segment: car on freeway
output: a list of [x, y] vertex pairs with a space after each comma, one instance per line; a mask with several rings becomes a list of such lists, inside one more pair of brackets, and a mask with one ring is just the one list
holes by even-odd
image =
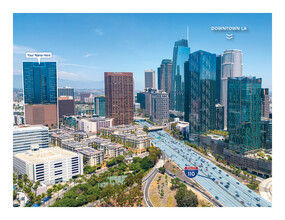
[[241, 201], [242, 204], [244, 204], [244, 201]]
[[239, 185], [239, 182], [237, 182], [235, 183]]
[[237, 195], [236, 193], [236, 197], [239, 197], [238, 193]]
[[220, 182], [216, 181], [214, 181], [218, 184]]
[[260, 201], [260, 198], [256, 197], [255, 199], [258, 201]]
[[250, 193], [252, 193], [252, 191], [250, 190], [247, 191]]
[[219, 200], [219, 197], [217, 196], [214, 197], [218, 200]]
[[261, 207], [261, 205], [259, 204], [255, 204], [259, 207]]
[[221, 185], [223, 185], [223, 182], [220, 182]]
[[224, 185], [226, 186], [224, 187], [228, 189], [229, 187], [229, 185]]
[[221, 175], [219, 178], [222, 179]]

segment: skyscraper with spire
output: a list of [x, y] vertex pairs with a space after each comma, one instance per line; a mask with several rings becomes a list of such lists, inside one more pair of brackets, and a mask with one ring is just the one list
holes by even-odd
[[189, 58], [190, 53], [190, 49], [188, 46], [188, 40], [182, 39], [180, 40], [175, 42], [173, 50], [173, 60], [172, 73], [171, 82], [170, 103], [170, 109], [175, 111], [184, 112], [185, 90], [185, 79], [184, 64]]

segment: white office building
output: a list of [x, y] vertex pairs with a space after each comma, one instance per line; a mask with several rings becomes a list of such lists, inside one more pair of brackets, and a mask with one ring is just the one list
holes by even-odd
[[34, 147], [39, 148], [48, 148], [49, 146], [49, 131], [47, 127], [40, 125], [22, 125], [20, 126], [14, 126], [13, 129], [13, 154], [27, 152], [25, 151], [30, 150], [34, 148]]
[[222, 72], [220, 88], [221, 88], [220, 93], [220, 97], [221, 103], [224, 107], [224, 129], [227, 130], [227, 99], [228, 81], [228, 77], [241, 77], [243, 72], [242, 55], [242, 54], [241, 50], [232, 49], [232, 50], [225, 50], [222, 59]]
[[76, 153], [57, 147], [53, 147], [51, 148], [39, 149], [35, 151], [28, 151], [24, 153], [14, 154], [13, 159], [13, 168], [22, 175], [26, 174], [30, 180], [35, 182], [39, 181], [47, 185], [52, 185], [61, 182], [67, 181], [73, 177], [83, 173], [83, 155]]

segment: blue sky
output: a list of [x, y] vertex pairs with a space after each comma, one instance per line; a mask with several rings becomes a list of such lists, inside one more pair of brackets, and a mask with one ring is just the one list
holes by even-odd
[[[272, 88], [272, 14], [141, 14], [87, 14], [14, 14], [13, 19], [14, 65], [14, 74], [19, 76], [22, 72], [22, 63], [25, 59], [25, 52], [37, 51], [42, 52], [52, 52], [54, 57], [58, 64], [59, 79], [83, 82], [97, 81], [103, 82], [104, 72], [134, 72], [135, 90], [141, 90], [144, 86], [144, 70], [151, 69], [157, 71], [162, 59], [168, 58], [172, 59], [173, 47], [175, 41], [186, 37], [187, 24], [189, 27], [189, 45], [192, 51], [203, 50], [221, 55], [225, 49], [240, 49], [243, 53], [243, 75], [249, 75], [263, 78], [263, 87]], [[219, 32], [211, 31], [211, 26], [246, 26], [249, 30], [245, 32]], [[225, 39], [226, 33], [234, 33], [234, 38], [230, 40]]]

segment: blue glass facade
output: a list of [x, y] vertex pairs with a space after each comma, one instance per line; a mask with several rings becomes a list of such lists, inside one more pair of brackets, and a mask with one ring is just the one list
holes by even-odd
[[216, 113], [215, 109], [216, 87], [215, 88], [216, 80], [216, 54], [214, 54], [200, 50], [196, 52], [190, 54], [189, 61], [185, 63], [185, 85], [186, 83], [185, 92], [185, 121], [189, 122], [189, 138], [198, 143], [200, 134], [206, 132], [211, 129], [215, 129], [215, 123]]
[[220, 95], [221, 85], [220, 87], [221, 83], [222, 69], [222, 55], [218, 55], [217, 57], [216, 55], [216, 103], [221, 103]]
[[57, 77], [56, 62], [41, 62], [40, 64], [37, 62], [23, 62], [23, 72], [24, 94], [24, 98], [25, 104], [57, 104]]
[[183, 39], [182, 40], [176, 41], [174, 46], [173, 55], [173, 60], [172, 73], [171, 82], [170, 103], [170, 110], [175, 110], [177, 111], [184, 112], [185, 92], [184, 64], [189, 58], [190, 53], [190, 49], [188, 46], [188, 41]]
[[105, 97], [103, 96], [98, 96], [100, 97], [96, 97], [94, 98], [94, 102], [95, 114], [97, 114], [101, 117], [105, 117]]
[[258, 149], [260, 148], [261, 136], [261, 78], [239, 77], [237, 78], [228, 78], [228, 98], [227, 96], [228, 104], [228, 117], [227, 122], [229, 134], [229, 145], [231, 149], [237, 152], [242, 154], [248, 151]]

